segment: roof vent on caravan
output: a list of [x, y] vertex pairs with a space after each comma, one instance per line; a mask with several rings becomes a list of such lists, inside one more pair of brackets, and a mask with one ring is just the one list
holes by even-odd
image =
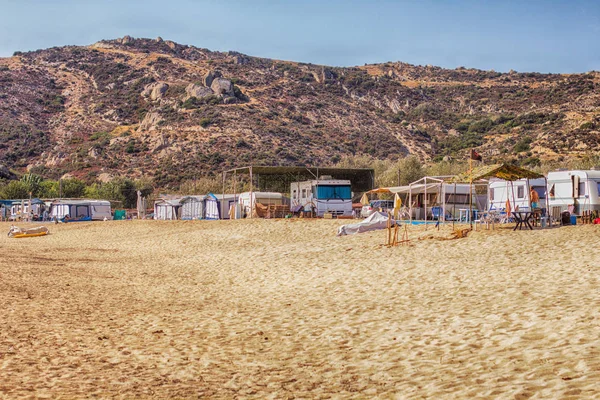
[[321, 175], [319, 179], [322, 180], [331, 180], [333, 179], [331, 175]]

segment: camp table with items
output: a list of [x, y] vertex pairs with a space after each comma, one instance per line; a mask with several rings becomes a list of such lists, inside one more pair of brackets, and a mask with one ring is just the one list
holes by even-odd
[[534, 213], [531, 211], [514, 211], [512, 213], [514, 217], [516, 222], [516, 227], [512, 230], [523, 229], [524, 225], [531, 230], [533, 230], [533, 228], [530, 222]]

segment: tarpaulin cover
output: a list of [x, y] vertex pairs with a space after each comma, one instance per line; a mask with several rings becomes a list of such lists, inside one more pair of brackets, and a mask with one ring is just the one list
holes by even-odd
[[[364, 220], [358, 223], [344, 225], [339, 227], [337, 235], [340, 236], [353, 234], [366, 232], [375, 230], [386, 229], [388, 224], [388, 215], [384, 213], [380, 212], [375, 212]], [[392, 225], [396, 224], [392, 220]]]

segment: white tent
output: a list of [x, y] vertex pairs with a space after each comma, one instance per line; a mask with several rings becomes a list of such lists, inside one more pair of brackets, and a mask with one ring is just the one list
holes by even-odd
[[203, 198], [204, 204], [204, 218], [208, 220], [216, 220], [220, 219], [221, 215], [220, 210], [220, 201], [214, 194], [210, 193]]
[[166, 199], [162, 198], [155, 201], [154, 206], [154, 220], [174, 220], [178, 219], [180, 204], [181, 199], [177, 198], [170, 199]]
[[181, 206], [180, 211], [180, 215], [182, 220], [196, 220], [204, 218], [204, 196], [188, 196], [181, 199], [180, 202]]

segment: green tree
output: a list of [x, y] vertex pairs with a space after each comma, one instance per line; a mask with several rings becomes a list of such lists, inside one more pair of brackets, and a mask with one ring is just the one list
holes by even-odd
[[28, 196], [30, 192], [33, 197], [40, 197], [40, 190], [43, 179], [41, 176], [34, 174], [29, 173], [22, 176], [20, 180], [27, 188]]
[[399, 180], [400, 185], [406, 185], [419, 179], [425, 176], [425, 171], [421, 162], [416, 156], [408, 156], [398, 161]]
[[5, 199], [28, 199], [30, 195], [29, 192], [29, 186], [25, 182], [13, 180], [9, 182], [6, 186], [4, 186], [0, 192], [0, 198]]
[[83, 197], [85, 189], [85, 183], [78, 179], [72, 178], [74, 179], [68, 179], [62, 180], [62, 198], [78, 198]]
[[40, 184], [38, 197], [43, 198], [59, 198], [59, 182], [51, 180], [43, 180]]

